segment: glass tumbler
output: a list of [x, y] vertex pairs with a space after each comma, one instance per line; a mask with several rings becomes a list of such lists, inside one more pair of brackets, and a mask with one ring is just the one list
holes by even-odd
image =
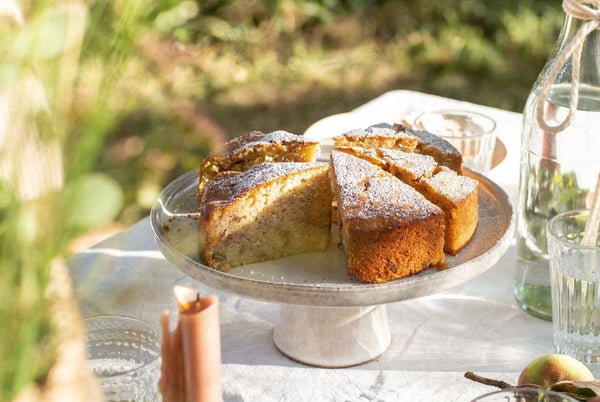
[[470, 169], [480, 173], [486, 175], [490, 169], [496, 140], [495, 132], [496, 124], [492, 118], [482, 114], [465, 110], [439, 110], [426, 112], [417, 117], [414, 124], [417, 129], [426, 130], [443, 138], [456, 147], [463, 157], [463, 165]]
[[554, 340], [557, 351], [571, 356], [585, 363], [598, 376], [600, 365], [600, 249], [597, 238], [594, 246], [585, 246], [581, 244], [589, 210], [576, 210], [563, 213], [551, 218], [547, 225], [547, 237], [550, 262], [550, 274], [552, 298], [552, 312]]
[[83, 323], [87, 333], [88, 365], [95, 375], [107, 401], [127, 401], [148, 402], [161, 400], [157, 385], [160, 375], [160, 357], [161, 337], [158, 329], [136, 319], [118, 316], [98, 316], [84, 319]]

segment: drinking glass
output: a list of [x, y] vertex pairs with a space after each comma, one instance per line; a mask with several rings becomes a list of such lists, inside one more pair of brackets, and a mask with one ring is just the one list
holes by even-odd
[[482, 114], [465, 110], [439, 110], [426, 112], [417, 117], [415, 124], [416, 128], [428, 131], [445, 139], [458, 149], [463, 158], [463, 165], [470, 169], [485, 175], [490, 170], [496, 138], [495, 134], [496, 122], [491, 118]]
[[559, 353], [567, 354], [583, 362], [596, 372], [600, 366], [600, 249], [597, 238], [594, 246], [585, 246], [581, 244], [587, 219], [589, 215], [589, 210], [574, 210], [557, 215], [547, 222], [547, 236], [550, 264], [554, 342]]
[[160, 357], [161, 337], [158, 329], [136, 319], [118, 316], [98, 316], [84, 319], [84, 325], [87, 333], [88, 365], [96, 376], [107, 401], [140, 401], [147, 402], [160, 401], [160, 396], [157, 385], [160, 375]]
[[476, 398], [471, 402], [577, 402], [577, 399], [555, 392], [539, 388], [514, 388], [516, 389], [502, 390], [489, 393]]

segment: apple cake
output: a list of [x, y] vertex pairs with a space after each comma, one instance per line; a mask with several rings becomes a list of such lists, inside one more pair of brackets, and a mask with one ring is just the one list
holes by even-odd
[[444, 252], [454, 255], [469, 243], [476, 230], [478, 222], [478, 182], [474, 179], [459, 175], [446, 167], [440, 167], [431, 156], [386, 149], [379, 149], [375, 150], [353, 147], [343, 147], [338, 150], [351, 154], [378, 165], [418, 191], [430, 201], [442, 209], [445, 215], [445, 237]]
[[286, 162], [276, 163], [267, 162], [253, 166], [244, 172], [222, 172], [206, 184], [201, 194], [199, 208], [202, 219], [201, 230], [205, 230], [205, 242], [201, 251], [204, 261], [213, 268], [226, 271], [233, 267], [311, 251], [325, 250], [330, 243], [331, 210], [332, 196], [327, 163]]
[[442, 210], [427, 200], [418, 192], [395, 177], [369, 162], [346, 153], [333, 150], [331, 154], [331, 168], [332, 184], [341, 224], [340, 235], [346, 258], [348, 274], [353, 275], [361, 282], [371, 282], [380, 283], [404, 277], [420, 272], [426, 267], [441, 265], [444, 260], [444, 214]]

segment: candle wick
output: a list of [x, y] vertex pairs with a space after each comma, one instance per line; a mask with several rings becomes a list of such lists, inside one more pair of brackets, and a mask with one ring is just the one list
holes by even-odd
[[200, 294], [201, 293], [197, 292], [196, 302], [199, 302], [200, 300]]

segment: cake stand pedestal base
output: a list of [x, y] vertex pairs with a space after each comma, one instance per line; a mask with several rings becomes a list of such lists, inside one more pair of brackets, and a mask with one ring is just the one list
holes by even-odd
[[281, 305], [279, 319], [275, 327], [273, 336], [275, 345], [281, 353], [294, 360], [306, 364], [319, 367], [332, 368], [348, 367], [365, 363], [375, 359], [386, 351], [391, 341], [391, 337], [385, 305], [362, 307], [312, 307], [289, 305]]

